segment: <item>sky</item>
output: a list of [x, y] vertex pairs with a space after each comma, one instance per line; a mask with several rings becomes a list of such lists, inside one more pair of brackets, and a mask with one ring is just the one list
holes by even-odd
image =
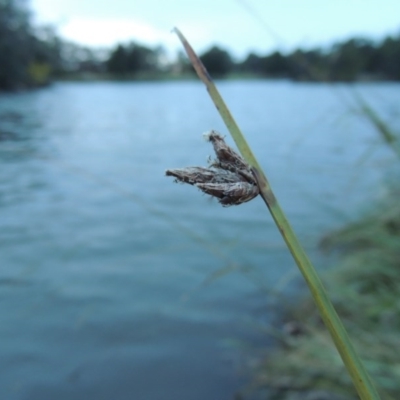
[[357, 36], [378, 40], [390, 34], [400, 34], [400, 0], [204, 0], [198, 1], [177, 0], [30, 0], [36, 23], [53, 24], [61, 37], [80, 44], [95, 47], [111, 47], [120, 42], [136, 41], [149, 46], [164, 45], [168, 51], [173, 52], [180, 48], [177, 38], [170, 31], [175, 25], [182, 31], [198, 53], [215, 44], [222, 46], [238, 59], [245, 57], [250, 52], [264, 54], [277, 50], [285, 52], [299, 47], [308, 48], [316, 46], [327, 46], [333, 42]]

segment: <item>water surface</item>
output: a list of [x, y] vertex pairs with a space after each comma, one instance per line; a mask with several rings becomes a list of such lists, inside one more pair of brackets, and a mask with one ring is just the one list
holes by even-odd
[[[231, 399], [247, 380], [245, 372], [251, 345], [256, 349], [271, 340], [258, 328], [268, 322], [276, 297], [271, 293], [276, 289], [290, 292], [303, 284], [284, 286], [288, 276], [299, 277], [260, 198], [239, 207], [223, 208], [191, 187], [175, 184], [163, 175], [166, 168], [205, 164], [213, 149], [200, 136], [211, 128], [227, 134], [203, 87], [197, 82], [173, 83], [64, 83], [30, 93], [0, 95], [0, 306], [2, 321], [0, 328], [0, 393], [4, 399], [134, 399]], [[384, 192], [384, 172], [394, 159], [370, 124], [356, 110], [349, 87], [260, 81], [246, 82], [220, 82], [221, 91], [259, 159], [302, 242], [320, 267], [327, 261], [315, 250], [321, 236], [353, 219]], [[399, 85], [371, 84], [356, 87], [396, 129]]]

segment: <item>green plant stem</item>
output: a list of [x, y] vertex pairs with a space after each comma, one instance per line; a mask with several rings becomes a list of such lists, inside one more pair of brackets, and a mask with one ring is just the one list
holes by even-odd
[[357, 91], [353, 91], [353, 95], [365, 117], [368, 119], [380, 134], [385, 143], [391, 147], [398, 157], [400, 157], [400, 148], [399, 141], [394, 133], [390, 129], [388, 125], [382, 120], [378, 114], [367, 102]]
[[332, 337], [336, 347], [352, 379], [361, 400], [376, 400], [380, 399], [379, 395], [361, 360], [357, 354], [339, 317], [336, 312], [316, 271], [307, 256], [289, 223], [274, 194], [268, 181], [239, 128], [213, 82], [206, 69], [184, 36], [178, 29], [174, 27], [174, 32], [178, 35], [195, 70], [200, 78], [204, 83], [216, 107], [234, 140], [243, 157], [251, 166], [258, 183], [261, 195], [269, 209], [272, 216], [303, 276], [307, 283], [320, 314]]

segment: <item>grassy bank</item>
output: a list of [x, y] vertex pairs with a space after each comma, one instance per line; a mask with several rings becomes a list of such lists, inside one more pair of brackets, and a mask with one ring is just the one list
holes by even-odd
[[[377, 205], [376, 212], [364, 217], [360, 221], [326, 237], [321, 242], [322, 250], [336, 252], [338, 260], [328, 273], [324, 275], [324, 281], [333, 300], [334, 304], [367, 368], [379, 386], [383, 399], [400, 399], [400, 205], [398, 201], [400, 194], [399, 190], [392, 192], [388, 201], [384, 204]], [[357, 398], [351, 381], [335, 348], [327, 331], [323, 325], [310, 297], [307, 296], [286, 312], [278, 327], [280, 345], [273, 353], [269, 353], [258, 367], [254, 384], [258, 388], [271, 388], [276, 399], [308, 398], [306, 393], [326, 393], [317, 399], [353, 399]]]

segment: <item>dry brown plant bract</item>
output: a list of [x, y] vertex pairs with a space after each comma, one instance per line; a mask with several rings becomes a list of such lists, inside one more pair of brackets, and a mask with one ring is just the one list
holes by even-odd
[[226, 144], [222, 136], [214, 131], [205, 135], [206, 139], [212, 143], [217, 159], [211, 161], [209, 167], [187, 167], [176, 169], [168, 169], [165, 175], [175, 177], [176, 181], [190, 184], [195, 186], [205, 193], [218, 198], [218, 200], [223, 206], [238, 205], [251, 200], [259, 194], [259, 189], [251, 168], [242, 157]]

